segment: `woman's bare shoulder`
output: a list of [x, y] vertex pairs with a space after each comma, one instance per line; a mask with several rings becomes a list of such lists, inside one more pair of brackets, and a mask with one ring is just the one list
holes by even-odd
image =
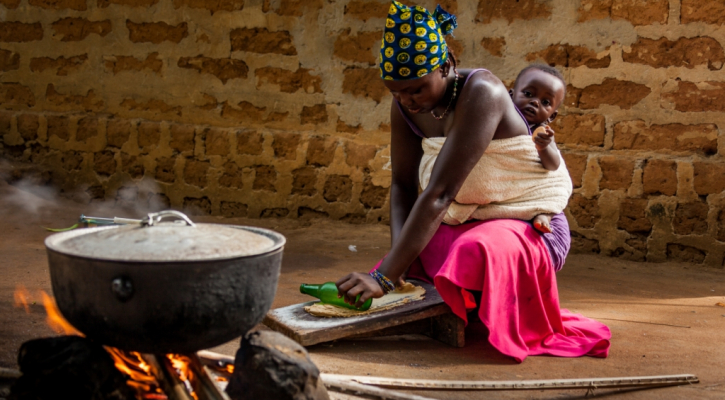
[[504, 100], [510, 97], [508, 92], [502, 81], [488, 70], [463, 69], [459, 71], [462, 78], [467, 80], [461, 94], [463, 96], [473, 96], [491, 99], [492, 100]]

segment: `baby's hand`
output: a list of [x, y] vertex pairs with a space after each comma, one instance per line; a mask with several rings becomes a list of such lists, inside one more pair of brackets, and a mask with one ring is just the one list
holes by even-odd
[[538, 151], [541, 151], [545, 149], [552, 143], [554, 135], [554, 131], [550, 126], [546, 125], [538, 128], [534, 131], [533, 136], [533, 140]]

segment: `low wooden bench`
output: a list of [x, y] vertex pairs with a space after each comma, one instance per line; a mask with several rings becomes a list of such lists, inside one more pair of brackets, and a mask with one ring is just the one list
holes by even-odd
[[422, 334], [455, 347], [463, 347], [465, 343], [463, 320], [457, 317], [444, 302], [433, 285], [418, 281], [410, 281], [425, 288], [426, 294], [423, 300], [408, 303], [392, 309], [357, 317], [343, 318], [326, 318], [313, 316], [304, 311], [304, 307], [315, 302], [301, 303], [268, 311], [262, 324], [275, 331], [279, 332], [305, 346], [341, 339], [373, 337], [408, 334]]

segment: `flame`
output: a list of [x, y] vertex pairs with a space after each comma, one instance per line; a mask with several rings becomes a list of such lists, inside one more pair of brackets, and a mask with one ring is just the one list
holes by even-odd
[[48, 324], [56, 333], [70, 335], [84, 336], [81, 332], [74, 328], [68, 321], [64, 319], [54, 301], [46, 292], [41, 290], [40, 292], [42, 297], [43, 304], [45, 308], [47, 315], [46, 321]]
[[26, 313], [30, 313], [30, 309], [28, 304], [30, 295], [27, 289], [22, 285], [17, 285], [16, 289], [14, 293], [14, 306], [18, 308], [25, 308]]
[[183, 383], [188, 393], [196, 400], [198, 400], [198, 397], [192, 385], [192, 381], [195, 377], [190, 367], [191, 360], [187, 357], [182, 355], [176, 354], [167, 354], [166, 356], [170, 361], [172, 365], [180, 379]]

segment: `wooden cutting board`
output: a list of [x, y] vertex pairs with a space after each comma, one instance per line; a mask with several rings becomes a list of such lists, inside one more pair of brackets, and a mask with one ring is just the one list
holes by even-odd
[[395, 308], [357, 317], [343, 318], [327, 318], [313, 316], [304, 311], [304, 307], [315, 303], [315, 301], [297, 304], [272, 310], [265, 315], [264, 325], [289, 337], [303, 346], [307, 346], [344, 338], [355, 338], [413, 333], [422, 333], [455, 347], [464, 347], [464, 322], [453, 314], [449, 307], [445, 304], [434, 286], [420, 281], [409, 281], [426, 289], [425, 299], [408, 303]]

